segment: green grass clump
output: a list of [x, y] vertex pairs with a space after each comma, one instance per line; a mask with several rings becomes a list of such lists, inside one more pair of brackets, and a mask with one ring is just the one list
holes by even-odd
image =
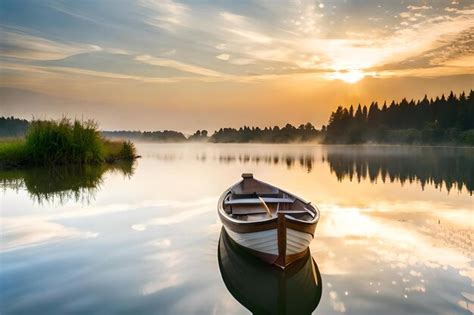
[[136, 158], [136, 151], [132, 142], [114, 142], [103, 139], [95, 122], [91, 120], [85, 121], [73, 120], [65, 118], [57, 121], [51, 120], [46, 121], [42, 120], [31, 121], [24, 140], [8, 140], [0, 141], [0, 166], [13, 167], [28, 165], [32, 165], [36, 166], [45, 165], [84, 164], [97, 164], [105, 162], [110, 163], [119, 160], [132, 160]]
[[0, 164], [9, 165], [13, 166], [25, 164], [28, 155], [26, 150], [25, 141], [20, 139], [10, 139], [6, 140], [0, 141]]
[[36, 120], [31, 123], [26, 135], [25, 144], [30, 159], [33, 164], [65, 164], [72, 163], [76, 164], [99, 163], [105, 160], [103, 142], [95, 122], [89, 120], [84, 122], [76, 120], [72, 122], [68, 119], [64, 118], [58, 121], [44, 121]]
[[129, 141], [125, 141], [121, 142], [105, 140], [104, 143], [104, 150], [107, 162], [118, 160], [123, 160], [134, 159], [136, 156], [136, 149], [133, 143]]

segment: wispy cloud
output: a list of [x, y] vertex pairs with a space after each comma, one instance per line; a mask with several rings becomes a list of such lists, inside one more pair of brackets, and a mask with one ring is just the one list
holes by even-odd
[[228, 54], [220, 54], [216, 56], [216, 58], [222, 60], [226, 61], [230, 59], [230, 55]]
[[410, 5], [406, 8], [413, 11], [426, 10], [432, 9], [432, 6], [423, 5], [421, 6]]
[[151, 17], [147, 21], [148, 24], [169, 30], [174, 30], [174, 27], [179, 26], [184, 26], [187, 20], [188, 15], [191, 10], [187, 5], [171, 0], [139, 0], [139, 4], [149, 10], [151, 10]]
[[40, 37], [9, 31], [2, 30], [0, 33], [0, 55], [17, 58], [35, 60], [55, 60], [65, 58], [73, 55], [90, 52], [95, 52], [103, 50], [100, 46], [68, 42], [59, 42]]
[[234, 58], [229, 61], [231, 64], [238, 65], [248, 65], [253, 64], [257, 61], [255, 59], [243, 58]]
[[172, 68], [181, 71], [206, 76], [222, 76], [223, 74], [219, 72], [205, 68], [181, 62], [176, 60], [156, 57], [153, 57], [149, 55], [140, 55], [135, 58], [135, 60], [152, 65], [156, 66]]

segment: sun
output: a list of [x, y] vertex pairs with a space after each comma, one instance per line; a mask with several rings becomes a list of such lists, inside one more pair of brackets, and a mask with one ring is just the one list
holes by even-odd
[[348, 70], [343, 72], [339, 71], [336, 72], [331, 75], [332, 79], [338, 79], [350, 84], [353, 84], [359, 81], [365, 77], [365, 75], [363, 71], [356, 69], [351, 69], [353, 70]]

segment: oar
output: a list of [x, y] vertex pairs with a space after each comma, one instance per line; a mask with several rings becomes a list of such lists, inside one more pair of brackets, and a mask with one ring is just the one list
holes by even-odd
[[266, 210], [269, 217], [272, 217], [271, 212], [269, 208], [263, 199], [264, 198], [262, 198], [256, 193], [257, 198], [260, 200]]

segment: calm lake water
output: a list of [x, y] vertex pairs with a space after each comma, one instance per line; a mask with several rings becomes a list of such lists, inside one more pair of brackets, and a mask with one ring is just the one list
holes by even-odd
[[[306, 145], [137, 144], [138, 151], [143, 157], [133, 164], [113, 167], [64, 168], [0, 172], [1, 245], [0, 260], [0, 313], [5, 314], [109, 313], [154, 314], [247, 314], [251, 312], [334, 314], [471, 314], [474, 310], [474, 198], [474, 150], [458, 148], [354, 147]], [[317, 205], [322, 213], [311, 247], [311, 254], [284, 274], [245, 255], [221, 231], [221, 224], [216, 212], [216, 203], [222, 191], [240, 179], [242, 172], [252, 172], [256, 177], [292, 192]]]

